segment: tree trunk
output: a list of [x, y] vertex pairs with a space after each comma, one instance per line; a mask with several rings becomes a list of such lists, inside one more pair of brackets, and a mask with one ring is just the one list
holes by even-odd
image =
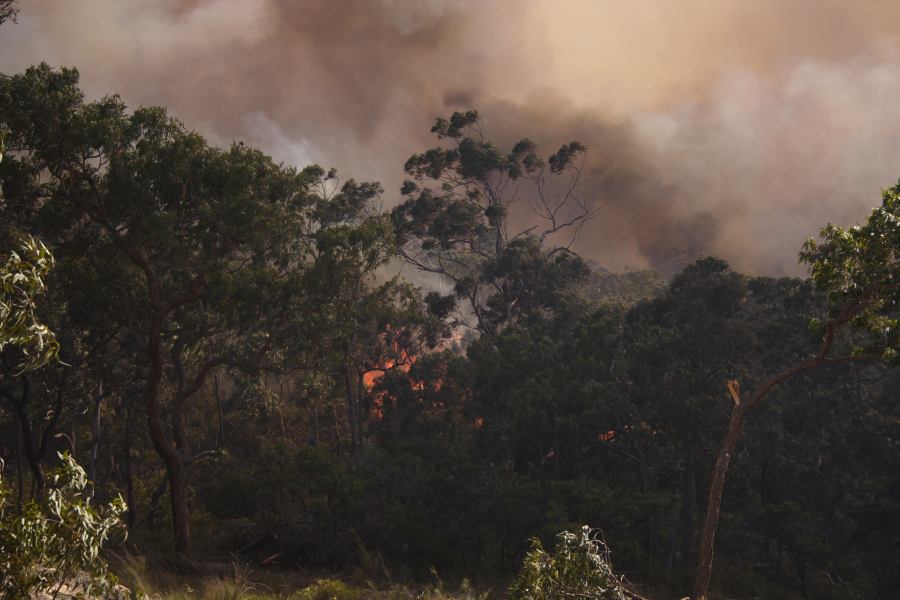
[[727, 431], [719, 450], [712, 476], [707, 507], [701, 534], [697, 571], [691, 598], [695, 600], [706, 600], [711, 574], [714, 549], [714, 542], [728, 467], [741, 432], [744, 418], [748, 405], [741, 402], [736, 383], [729, 381], [729, 389], [734, 400], [734, 404], [731, 414]]
[[710, 488], [708, 504], [701, 534], [699, 559], [692, 597], [693, 600], [705, 600], [711, 576], [714, 541], [727, 469], [742, 428], [743, 420], [747, 410], [760, 402], [775, 387], [801, 373], [817, 368], [826, 361], [834, 339], [835, 323], [839, 325], [849, 322], [848, 316], [842, 320], [832, 321], [827, 327], [826, 334], [817, 355], [801, 363], [786, 369], [768, 379], [751, 393], [746, 394], [747, 400], [743, 401], [737, 380], [728, 380], [727, 386], [734, 404], [726, 434], [719, 451]]
[[20, 425], [24, 441], [25, 457], [32, 475], [32, 496], [37, 499], [41, 499], [46, 482], [41, 458], [35, 450], [33, 444], [33, 440], [32, 429], [30, 420], [24, 412], [20, 412]]
[[99, 450], [101, 431], [101, 406], [103, 395], [103, 386], [101, 380], [97, 395], [95, 399], [93, 415], [92, 435], [88, 474], [88, 478], [91, 488], [91, 495], [93, 495], [96, 486], [97, 464], [99, 454]]
[[33, 498], [40, 498], [45, 485], [45, 479], [42, 462], [42, 448], [35, 438], [40, 432], [36, 432], [29, 414], [30, 389], [30, 382], [27, 377], [21, 376], [22, 389], [20, 395], [17, 399], [10, 391], [2, 390], [4, 396], [12, 403], [17, 419], [18, 431], [20, 435], [19, 452], [24, 451], [24, 456], [32, 475], [31, 494]]
[[16, 510], [17, 515], [21, 515], [24, 498], [24, 476], [22, 463], [23, 459], [21, 433], [20, 429], [16, 426], [16, 463], [17, 485], [17, 501]]
[[[146, 350], [149, 365], [143, 399], [146, 410], [149, 435], [155, 451], [164, 463], [171, 488], [176, 553], [181, 557], [189, 559], [191, 551], [183, 455], [184, 446], [177, 447], [167, 439], [163, 428], [160, 403], [160, 384], [163, 373], [161, 338], [164, 320], [177, 308], [199, 300], [199, 292], [203, 284], [202, 277], [196, 277], [191, 283], [189, 294], [167, 304], [162, 301], [159, 281], [153, 269], [138, 247], [129, 244], [103, 211], [101, 194], [95, 190], [95, 203], [91, 204], [86, 198], [77, 198], [76, 202], [89, 218], [106, 230], [117, 244], [120, 251], [144, 274], [151, 311], [147, 329]], [[174, 433], [178, 444], [179, 431], [175, 429]], [[181, 407], [175, 406], [176, 412]]]
[[150, 366], [145, 393], [145, 400], [150, 438], [157, 453], [163, 461], [169, 482], [173, 519], [173, 529], [176, 553], [179, 558], [191, 559], [191, 547], [186, 484], [184, 480], [184, 462], [181, 452], [167, 440], [163, 429], [159, 401], [159, 386], [162, 376], [161, 331], [163, 315], [158, 313], [151, 321], [147, 349]]
[[167, 472], [169, 483], [176, 553], [182, 558], [190, 559], [191, 555], [190, 517], [187, 499], [187, 487], [184, 475], [184, 464], [180, 457], [178, 459], [167, 463]]
[[128, 530], [133, 533], [137, 517], [137, 507], [134, 492], [134, 485], [131, 461], [132, 438], [133, 432], [133, 413], [132, 404], [129, 400], [126, 416], [126, 423], [124, 445], [124, 458], [123, 463], [125, 474], [127, 511], [126, 518]]
[[219, 380], [218, 375], [214, 375], [213, 382], [214, 394], [216, 403], [218, 420], [218, 429], [216, 443], [216, 448], [221, 448], [224, 446], [225, 438], [224, 424], [223, 411], [220, 393]]

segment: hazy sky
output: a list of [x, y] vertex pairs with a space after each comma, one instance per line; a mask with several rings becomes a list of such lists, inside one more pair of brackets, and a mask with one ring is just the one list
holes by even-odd
[[802, 240], [830, 220], [846, 225], [860, 220], [879, 200], [880, 189], [900, 179], [900, 0], [187, 0], [20, 0], [19, 24], [0, 27], [0, 72], [13, 72], [40, 61], [80, 68], [84, 89], [92, 96], [118, 92], [131, 106], [161, 104], [219, 145], [241, 138], [298, 167], [311, 161], [338, 167], [344, 176], [383, 181], [387, 208], [398, 201], [404, 159], [432, 143], [428, 133], [433, 117], [472, 107], [484, 114], [486, 133], [506, 143], [528, 135], [549, 152], [561, 142], [578, 138], [590, 148], [588, 193], [607, 203], [604, 214], [583, 232], [576, 249], [613, 270], [665, 264], [672, 256], [721, 255], [745, 273], [799, 274], [796, 255]]

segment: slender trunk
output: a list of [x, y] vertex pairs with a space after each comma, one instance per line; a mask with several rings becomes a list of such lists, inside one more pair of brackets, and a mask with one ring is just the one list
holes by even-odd
[[191, 558], [191, 546], [189, 520], [190, 514], [190, 508], [188, 502], [188, 485], [186, 475], [186, 463], [192, 455], [184, 422], [184, 403], [186, 399], [182, 394], [177, 394], [172, 403], [172, 426], [176, 449], [175, 458], [167, 462], [167, 472], [169, 483], [176, 553], [183, 558]]
[[329, 428], [329, 438], [331, 445], [331, 450], [339, 459], [343, 459], [345, 448], [341, 433], [341, 417], [340, 417], [338, 408], [336, 405], [331, 407], [329, 418], [331, 425]]
[[280, 391], [279, 395], [278, 408], [281, 428], [282, 434], [282, 443], [286, 445], [286, 429], [284, 417], [284, 384], [283, 380], [280, 384]]
[[190, 518], [187, 497], [187, 487], [184, 474], [184, 463], [181, 459], [167, 463], [167, 472], [169, 483], [172, 514], [175, 539], [175, 550], [180, 557], [189, 559], [191, 555]]
[[34, 449], [30, 419], [24, 413], [20, 413], [20, 425], [24, 443], [25, 457], [32, 475], [32, 496], [37, 499], [41, 498], [46, 482], [41, 458]]
[[96, 485], [97, 463], [99, 452], [101, 429], [101, 404], [103, 396], [103, 386], [101, 380], [97, 395], [95, 399], [93, 415], [92, 437], [88, 473], [88, 477], [91, 487], [91, 495], [93, 495]]
[[224, 430], [224, 425], [223, 412], [220, 393], [219, 380], [218, 375], [215, 375], [213, 379], [214, 394], [217, 408], [218, 422], [218, 429], [216, 445], [217, 448], [221, 448], [224, 444], [225, 437]]
[[41, 447], [35, 438], [36, 434], [28, 409], [30, 398], [30, 381], [22, 376], [22, 390], [19, 398], [15, 398], [11, 395], [4, 394], [12, 401], [18, 421], [18, 429], [21, 441], [19, 445], [20, 451], [24, 449], [24, 456], [32, 475], [31, 496], [35, 498], [40, 498], [45, 485], [45, 479], [42, 462]]
[[736, 397], [730, 418], [728, 428], [719, 450], [712, 476], [706, 513], [701, 533], [698, 563], [696, 577], [691, 598], [695, 600], [705, 600], [710, 582], [714, 549], [714, 542], [728, 467], [741, 432], [747, 406]]
[[16, 452], [17, 494], [17, 514], [21, 516], [24, 497], [24, 481], [22, 463], [23, 459], [21, 433], [18, 427], [16, 427]]
[[666, 570], [672, 569], [674, 565], [674, 559], [677, 547], [678, 539], [678, 533], [677, 529], [672, 532], [670, 539], [666, 556], [665, 566]]
[[173, 517], [173, 528], [176, 554], [182, 558], [191, 559], [191, 544], [183, 459], [181, 452], [167, 440], [163, 430], [159, 398], [159, 387], [162, 376], [161, 329], [163, 315], [157, 313], [151, 321], [147, 349], [150, 365], [145, 392], [145, 401], [150, 438], [157, 453], [163, 461], [169, 482]]
[[320, 442], [320, 437], [319, 416], [318, 405], [317, 401], [313, 400], [312, 408], [313, 420], [313, 440], [315, 446], [319, 446]]
[[126, 422], [124, 446], [124, 465], [126, 488], [127, 516], [126, 516], [128, 531], [133, 532], [137, 517], [137, 505], [135, 500], [134, 491], [133, 477], [131, 465], [131, 452], [133, 429], [133, 414], [132, 403], [129, 402], [126, 414]]

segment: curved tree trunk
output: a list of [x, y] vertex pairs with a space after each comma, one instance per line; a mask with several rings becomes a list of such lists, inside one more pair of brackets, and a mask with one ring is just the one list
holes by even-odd
[[843, 316], [828, 324], [825, 336], [818, 353], [813, 357], [797, 365], [788, 368], [768, 379], [751, 393], [746, 394], [746, 400], [742, 400], [738, 382], [730, 379], [726, 384], [734, 403], [727, 431], [720, 448], [713, 473], [706, 512], [701, 533], [699, 558], [692, 595], [692, 600], [705, 600], [711, 577], [714, 541], [728, 466], [740, 435], [746, 411], [760, 402], [775, 387], [801, 373], [815, 369], [827, 361], [834, 339], [835, 328], [849, 321], [850, 316]]
[[126, 419], [124, 439], [123, 460], [123, 464], [126, 486], [126, 497], [127, 509], [126, 518], [128, 531], [133, 533], [137, 519], [137, 508], [134, 490], [134, 484], [131, 461], [132, 442], [133, 430], [133, 414], [132, 403], [128, 402], [126, 413]]
[[728, 429], [720, 447], [712, 476], [706, 513], [701, 532], [697, 571], [691, 598], [695, 600], [705, 600], [711, 577], [714, 548], [714, 542], [727, 471], [733, 453], [740, 435], [747, 405], [741, 403], [735, 387], [729, 381], [729, 388], [735, 400], [735, 404], [730, 417]]
[[95, 398], [92, 419], [92, 436], [90, 446], [90, 454], [88, 470], [88, 479], [90, 487], [91, 496], [95, 495], [97, 474], [97, 464], [99, 456], [99, 451], [101, 439], [101, 408], [103, 396], [103, 386], [102, 381], [99, 384], [97, 394]]
[[187, 503], [187, 488], [184, 478], [184, 461], [180, 452], [165, 436], [160, 413], [159, 386], [162, 376], [161, 335], [162, 314], [157, 314], [151, 322], [147, 349], [150, 362], [150, 366], [145, 393], [145, 401], [150, 437], [157, 454], [163, 459], [170, 488], [171, 505], [173, 516], [173, 530], [176, 554], [181, 558], [191, 559], [191, 546], [189, 522], [189, 513]]

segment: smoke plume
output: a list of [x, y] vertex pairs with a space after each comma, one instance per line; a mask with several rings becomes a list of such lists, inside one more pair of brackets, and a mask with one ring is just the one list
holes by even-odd
[[119, 93], [131, 106], [161, 104], [219, 145], [241, 138], [295, 166], [311, 162], [338, 167], [344, 176], [383, 181], [386, 208], [398, 201], [404, 159], [432, 143], [428, 130], [434, 117], [474, 106], [483, 113], [487, 136], [508, 142], [527, 135], [549, 152], [562, 142], [578, 138], [590, 151], [584, 191], [605, 204], [603, 215], [583, 230], [575, 249], [611, 269], [651, 267], [666, 269], [700, 254], [717, 254], [747, 273], [799, 274], [796, 254], [802, 240], [829, 221], [845, 224], [859, 221], [900, 173], [900, 3], [890, 0], [853, 3], [840, 0], [720, 0], [622, 2], [615, 0], [340, 0], [84, 0], [77, 2], [21, 1], [19, 23], [0, 28], [0, 71], [11, 73], [38, 62], [78, 67], [89, 96]]

